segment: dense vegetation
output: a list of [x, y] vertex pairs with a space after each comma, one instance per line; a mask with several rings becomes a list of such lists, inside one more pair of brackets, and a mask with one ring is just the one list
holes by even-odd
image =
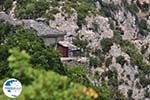
[[103, 53], [108, 53], [111, 48], [111, 47], [113, 44], [113, 43], [112, 39], [106, 38], [104, 39], [102, 39], [100, 44], [102, 49]]
[[[119, 29], [120, 30], [116, 29], [114, 32], [114, 34], [113, 41], [121, 46], [122, 51], [126, 52], [130, 57], [132, 67], [133, 66], [138, 66], [140, 71], [139, 76], [141, 85], [144, 87], [148, 85], [149, 83], [150, 85], [150, 81], [149, 78], [146, 78], [147, 74], [148, 76], [150, 72], [150, 65], [146, 64], [144, 61], [144, 59], [140, 51], [138, 51], [138, 50], [135, 46], [134, 44], [127, 40], [123, 40], [121, 36], [120, 35], [122, 31]], [[122, 65], [123, 65], [127, 62], [126, 61], [123, 57], [119, 56], [121, 57], [117, 57], [117, 62], [121, 64]]]
[[[82, 96], [82, 91], [81, 91], [83, 86], [78, 85], [74, 85], [73, 86], [72, 81], [81, 83], [89, 87], [93, 87], [97, 91], [101, 91], [97, 93], [95, 92], [94, 91], [95, 95], [102, 93], [105, 95], [100, 95], [99, 99], [100, 98], [106, 98], [105, 96], [106, 92], [96, 87], [90, 83], [86, 76], [88, 72], [86, 68], [79, 65], [75, 67], [75, 66], [71, 67], [68, 69], [62, 66], [61, 62], [60, 62], [58, 53], [55, 51], [50, 47], [46, 47], [41, 39], [37, 36], [35, 31], [29, 30], [25, 30], [21, 27], [16, 27], [12, 26], [5, 22], [1, 21], [0, 27], [1, 29], [0, 39], [1, 37], [0, 46], [0, 69], [1, 75], [0, 75], [2, 79], [1, 82], [10, 77], [14, 77], [20, 80], [23, 84], [25, 89], [23, 93], [20, 98], [23, 99], [29, 99], [36, 98], [36, 96], [38, 92], [42, 95], [37, 98], [45, 99], [48, 98], [68, 98], [72, 99], [77, 92], [80, 95], [76, 97], [82, 100], [86, 96]], [[63, 91], [57, 93], [50, 96], [44, 93], [47, 91], [54, 91], [51, 93], [55, 93], [55, 91]], [[66, 74], [69, 78], [69, 79], [59, 75], [51, 71], [45, 71], [48, 70], [52, 70], [61, 74]], [[52, 87], [60, 87], [59, 84], [65, 87], [57, 90]], [[15, 47], [19, 49], [14, 49], [9, 52], [10, 48], [11, 49]], [[32, 87], [33, 91], [28, 92], [28, 90]], [[31, 86], [36, 84], [35, 83], [39, 83], [40, 84], [36, 86]], [[43, 81], [47, 80], [46, 84], [41, 82], [45, 82]], [[31, 56], [27, 56], [26, 52], [25, 51], [30, 55]], [[0, 98], [5, 98], [4, 96], [0, 96]], [[60, 81], [63, 80], [62, 83], [57, 82]], [[88, 89], [87, 89], [87, 91], [92, 91]], [[43, 89], [42, 93], [40, 90]], [[12, 56], [9, 55], [12, 53]], [[50, 77], [45, 77], [45, 76], [49, 76]], [[16, 61], [11, 61], [14, 60]], [[45, 87], [40, 87], [43, 86]], [[68, 88], [71, 87], [73, 88]], [[84, 95], [87, 93], [83, 94]], [[112, 94], [107, 94], [110, 95]]]
[[[148, 46], [143, 46], [141, 52], [136, 48], [134, 44], [127, 40], [122, 39], [123, 32], [119, 26], [116, 20], [114, 20], [112, 12], [120, 9], [120, 5], [111, 4], [106, 3], [101, 0], [65, 0], [65, 3], [61, 2], [64, 0], [17, 0], [17, 6], [15, 10], [16, 17], [19, 19], [34, 19], [42, 17], [47, 19], [47, 21], [51, 20], [55, 20], [54, 14], [60, 13], [67, 18], [71, 16], [74, 12], [77, 13], [77, 24], [80, 28], [87, 23], [85, 19], [88, 16], [94, 16], [98, 14], [109, 18], [111, 28], [114, 32], [114, 36], [111, 38], [103, 38], [99, 44], [100, 48], [98, 48], [94, 51], [87, 47], [88, 45], [88, 41], [77, 36], [72, 42], [75, 45], [81, 48], [81, 56], [88, 57], [89, 59], [89, 65], [87, 66], [82, 65], [78, 64], [69, 65], [63, 65], [60, 60], [59, 53], [49, 46], [45, 46], [43, 40], [37, 36], [35, 31], [31, 30], [27, 30], [20, 26], [12, 26], [5, 22], [1, 21], [0, 24], [0, 84], [0, 87], [4, 81], [10, 77], [14, 77], [20, 80], [23, 85], [24, 89], [21, 96], [16, 99], [21, 100], [50, 100], [94, 100], [127, 100], [118, 89], [119, 84], [125, 83], [124, 80], [118, 80], [117, 74], [116, 70], [110, 70], [110, 65], [112, 65], [114, 57], [108, 54], [112, 45], [115, 44], [120, 47], [123, 52], [130, 56], [130, 62], [127, 61], [124, 56], [121, 55], [117, 57], [115, 57], [116, 63], [120, 64], [123, 68], [125, 64], [131, 64], [132, 67], [138, 66], [139, 73], [135, 77], [139, 77], [140, 83], [136, 84], [138, 88], [145, 87], [150, 84], [150, 79], [146, 77], [149, 76], [150, 70], [150, 66], [143, 60], [146, 59], [150, 60], [150, 53], [145, 59], [144, 55], [147, 50]], [[136, 23], [139, 29], [139, 33], [143, 36], [147, 36], [149, 33], [149, 29], [145, 20], [143, 19], [138, 19], [138, 12], [147, 12], [149, 7], [146, 3], [141, 7], [138, 3], [134, 4], [128, 5], [126, 0], [123, 0], [124, 4], [121, 5], [125, 7], [127, 11], [129, 11], [136, 16]], [[0, 8], [8, 14], [11, 9], [13, 0], [5, 0], [4, 5]], [[107, 70], [101, 74], [98, 72], [92, 72], [91, 68], [98, 68], [106, 67]], [[96, 6], [95, 1], [99, 1], [102, 9], [97, 9]], [[127, 94], [130, 100], [131, 98], [133, 90], [129, 90]], [[4, 95], [0, 95], [0, 100], [8, 100]], [[98, 26], [93, 22], [95, 28], [94, 32], [98, 32], [97, 29]], [[150, 92], [146, 91], [145, 97], [149, 97]], [[62, 9], [58, 9], [61, 5]], [[2, 90], [0, 90], [0, 94], [2, 94]], [[127, 75], [128, 79], [131, 77]], [[105, 80], [107, 76], [108, 80]]]
[[[95, 97], [93, 98], [97, 98], [98, 94], [91, 88], [86, 88], [86, 87], [79, 84], [75, 84], [71, 81], [75, 79], [75, 78], [79, 81], [80, 77], [75, 77], [73, 73], [78, 73], [77, 69], [76, 69], [71, 73], [70, 78], [72, 79], [68, 79], [67, 77], [59, 75], [56, 72], [61, 73], [59, 74], [64, 74], [63, 67], [59, 59], [59, 54], [50, 47], [46, 47], [41, 39], [36, 35], [34, 31], [30, 30], [25, 30], [20, 27], [14, 27], [2, 21], [0, 25], [1, 29], [1, 33], [0, 54], [0, 69], [1, 75], [0, 75], [3, 79], [0, 81], [2, 86], [3, 81], [10, 77], [14, 77], [20, 80], [24, 87], [24, 89], [22, 95], [18, 98], [16, 99], [21, 100], [19, 99], [24, 100], [29, 99], [27, 100], [38, 99], [36, 100], [47, 99], [58, 100], [61, 98], [71, 100], [75, 98], [81, 100], [86, 100], [84, 99], [91, 100], [90, 97], [93, 96]], [[0, 98], [3, 98], [3, 100], [7, 99], [4, 95], [0, 95]], [[91, 93], [92, 96], [87, 96], [90, 95], [87, 93]], [[56, 71], [54, 72], [46, 70], [51, 70]], [[27, 51], [30, 55], [30, 56], [26, 53]], [[30, 88], [32, 91], [28, 92]], [[70, 70], [68, 71], [64, 71], [67, 72], [72, 71]], [[89, 91], [94, 91], [92, 92], [87, 92]], [[67, 75], [69, 76], [69, 72]], [[51, 93], [51, 95], [48, 94]], [[13, 48], [15, 49], [10, 49]], [[38, 97], [36, 96], [39, 95]]]
[[86, 17], [91, 15], [92, 13], [92, 15], [97, 13], [95, 3], [91, 0], [77, 0], [79, 1], [75, 0], [68, 0], [65, 5], [63, 9], [66, 10], [64, 11], [70, 15], [72, 12], [72, 8], [75, 9], [78, 15], [77, 16], [78, 20], [77, 21], [78, 26], [80, 26], [81, 28], [82, 24], [85, 24], [86, 23], [85, 19]]
[[58, 1], [61, 1], [59, 0], [48, 0], [50, 1], [46, 0], [37, 0], [39, 1], [35, 0], [17, 0], [16, 16], [19, 18], [23, 18], [28, 19], [32, 18], [33, 19], [41, 17], [46, 17], [50, 19], [54, 19], [54, 16], [52, 16], [58, 12], [59, 11], [55, 8], [58, 6]]
[[[0, 28], [1, 28], [0, 33], [1, 33], [0, 40], [1, 40], [0, 43], [0, 63], [1, 61], [0, 68], [1, 70], [0, 77], [2, 77], [9, 72], [9, 69], [11, 68], [8, 67], [7, 58], [9, 55], [8, 50], [13, 47], [18, 47], [22, 50], [26, 50], [31, 56], [31, 63], [37, 68], [41, 66], [45, 69], [47, 70], [50, 69], [63, 73], [62, 65], [60, 61], [58, 53], [56, 51], [55, 52], [53, 48], [45, 46], [41, 38], [40, 38], [36, 35], [34, 31], [30, 30], [25, 30], [20, 28], [22, 27], [14, 27], [9, 25], [9, 24], [2, 22], [1, 21]], [[7, 73], [5, 73], [6, 71]]]
[[[31, 57], [25, 52], [27, 51], [21, 51], [17, 48], [14, 48], [9, 51], [11, 54], [8, 59], [9, 63], [9, 66], [13, 69], [12, 76], [20, 80], [23, 85], [23, 91], [21, 95], [15, 100], [34, 100], [32, 99], [41, 100], [48, 100], [46, 99], [53, 100], [75, 100], [75, 99], [82, 100], [92, 100], [92, 98], [97, 98], [98, 96], [98, 94], [92, 88], [88, 88], [79, 84], [76, 84], [72, 82], [68, 78], [64, 76], [60, 76], [60, 75], [56, 73], [51, 71], [47, 71], [40, 69], [32, 69], [34, 68], [30, 67], [34, 65], [30, 64], [29, 63]], [[9, 99], [6, 96], [2, 95], [0, 95], [0, 99], [7, 100]], [[0, 83], [2, 84], [5, 79], [3, 79], [3, 82], [1, 79]], [[27, 79], [28, 80], [28, 84], [24, 84], [27, 83]], [[0, 90], [0, 94], [2, 91], [3, 90]], [[24, 79], [26, 80], [21, 80]], [[30, 85], [29, 83], [30, 81]]]
[[[69, 66], [69, 69], [67, 66], [65, 67], [61, 64], [58, 53], [57, 52], [53, 50], [53, 48], [45, 46], [43, 42], [40, 37], [37, 36], [35, 31], [31, 30], [25, 30], [21, 27], [20, 26], [14, 27], [5, 22], [1, 21], [0, 28], [1, 28], [0, 45], [0, 64], [1, 80], [0, 82], [2, 86], [3, 81], [11, 77], [12, 77], [16, 78], [20, 80], [24, 87], [24, 89], [22, 95], [18, 98], [16, 99], [22, 99], [22, 100], [26, 99], [30, 100], [35, 99], [55, 99], [66, 98], [71, 100], [74, 98], [78, 98], [78, 100], [88, 100], [92, 97], [93, 98], [102, 98], [105, 100], [111, 100], [111, 87], [107, 86], [107, 89], [104, 89], [106, 85], [99, 87], [101, 86], [96, 86], [93, 84], [91, 82], [86, 76], [91, 74], [85, 66], [79, 65]], [[0, 98], [3, 98], [3, 100], [7, 99], [4, 95], [0, 95]], [[57, 73], [66, 75], [67, 77], [59, 75]], [[80, 84], [73, 83], [71, 82], [76, 82]], [[28, 92], [30, 88], [32, 91]], [[52, 93], [53, 94], [49, 95], [49, 90], [51, 94]], [[38, 98], [35, 97], [39, 94]], [[13, 49], [11, 49], [15, 47], [17, 48]], [[36, 86], [36, 83], [40, 83], [38, 84]], [[1, 93], [3, 91], [1, 90], [0, 90]]]
[[39, 1], [33, 0], [17, 0], [16, 16], [19, 18], [31, 19], [31, 18], [33, 19], [41, 17], [46, 17], [46, 18], [54, 20], [56, 18], [52, 15], [59, 13], [60, 11], [58, 9], [59, 6], [63, 6], [62, 9], [62, 11], [68, 14], [69, 17], [72, 13], [73, 15], [73, 9], [75, 9], [78, 15], [77, 17], [78, 17], [77, 23], [80, 27], [81, 25], [86, 23], [85, 19], [87, 15], [88, 16], [92, 14], [90, 13], [94, 14], [96, 12], [96, 8], [95, 3], [91, 0], [77, 0], [79, 1], [73, 0], [67, 0], [64, 4], [59, 2], [62, 0], [37, 0]]

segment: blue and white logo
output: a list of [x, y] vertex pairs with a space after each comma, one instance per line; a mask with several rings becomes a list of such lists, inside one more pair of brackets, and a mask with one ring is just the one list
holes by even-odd
[[6, 81], [5, 82], [3, 85], [3, 91], [5, 95], [11, 98], [15, 98], [21, 94], [22, 89], [22, 85], [21, 84], [17, 79], [16, 79], [13, 78], [9, 79]]

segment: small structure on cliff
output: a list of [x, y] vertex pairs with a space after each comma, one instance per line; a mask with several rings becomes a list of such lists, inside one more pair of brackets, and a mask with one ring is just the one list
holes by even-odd
[[45, 44], [46, 45], [50, 45], [54, 47], [59, 51], [63, 58], [64, 57], [76, 57], [80, 55], [80, 48], [79, 48], [76, 46], [66, 41], [64, 41], [64, 36], [67, 34], [63, 32], [54, 28], [52, 28], [42, 22], [40, 22], [30, 19], [19, 20], [15, 20], [8, 15], [4, 12], [0, 12], [0, 20], [3, 20], [14, 26], [22, 25], [25, 29], [32, 29], [36, 31], [38, 36], [40, 36], [43, 40]]
[[67, 41], [59, 41], [57, 45], [57, 48], [60, 53], [62, 57], [76, 57], [80, 55], [80, 48], [72, 44]]

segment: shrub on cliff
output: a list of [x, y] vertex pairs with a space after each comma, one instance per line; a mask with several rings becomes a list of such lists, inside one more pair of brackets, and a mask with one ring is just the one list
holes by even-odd
[[103, 53], [105, 53], [109, 52], [109, 49], [110, 51], [112, 44], [113, 46], [113, 42], [112, 39], [109, 38], [105, 38], [101, 40], [100, 44], [103, 51]]
[[38, 65], [41, 68], [40, 66], [42, 65], [42, 69], [43, 68], [47, 70], [51, 69], [61, 73], [63, 73], [63, 69], [62, 64], [59, 58], [59, 54], [51, 47], [45, 46], [43, 40], [39, 37], [36, 34], [36, 32], [29, 30], [24, 30], [20, 27], [16, 27], [10, 26], [7, 24], [2, 22], [0, 25], [1, 31], [0, 29], [1, 35], [0, 33], [1, 38], [0, 45], [0, 67], [2, 74], [0, 73], [0, 77], [4, 76], [4, 75], [9, 73], [9, 69], [10, 69], [8, 66], [7, 60], [6, 60], [9, 55], [8, 51], [9, 49], [14, 47], [18, 47], [22, 50], [26, 50], [31, 56], [31, 63], [35, 66], [37, 66], [34, 68], [38, 68]]

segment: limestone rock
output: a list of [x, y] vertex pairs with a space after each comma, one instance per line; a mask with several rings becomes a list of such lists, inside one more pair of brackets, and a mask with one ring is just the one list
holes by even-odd
[[77, 15], [75, 14], [71, 16], [69, 16], [71, 17], [66, 19], [64, 18], [66, 17], [61, 15], [63, 14], [59, 13], [55, 15], [55, 20], [54, 21], [52, 20], [49, 21], [50, 28], [51, 27], [61, 30], [59, 31], [62, 31], [66, 33], [65, 40], [71, 41], [74, 35], [75, 37], [76, 35], [76, 30], [79, 28], [76, 23], [77, 17]]
[[0, 20], [3, 20], [7, 22], [12, 25], [16, 26], [18, 24], [17, 21], [12, 18], [4, 12], [0, 12]]
[[116, 19], [119, 25], [124, 32], [123, 36], [122, 34], [123, 39], [132, 39], [136, 38], [136, 37], [138, 33], [138, 29], [135, 23], [136, 18], [135, 17], [135, 16], [130, 13], [132, 12], [127, 11], [123, 8], [117, 11], [113, 14], [115, 19]]

